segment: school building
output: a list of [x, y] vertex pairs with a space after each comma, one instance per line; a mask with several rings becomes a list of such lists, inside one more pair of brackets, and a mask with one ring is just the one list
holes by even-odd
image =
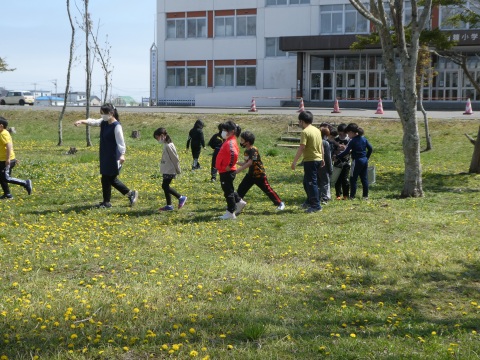
[[[349, 2], [330, 0], [157, 0], [157, 19], [156, 40], [150, 49], [151, 61], [151, 79], [150, 90], [152, 103], [160, 105], [223, 106], [248, 106], [254, 97], [258, 106], [277, 106], [291, 102], [298, 102], [298, 98], [318, 106], [332, 106], [335, 99], [358, 106], [371, 104], [375, 107], [379, 97], [387, 101], [391, 98], [384, 72], [380, 47], [354, 52], [349, 48], [359, 34], [369, 34], [372, 25], [357, 12]], [[468, 97], [474, 101], [480, 98], [460, 67], [444, 59], [433, 56], [432, 61], [437, 74], [432, 83], [424, 88], [423, 99], [427, 104], [464, 104]], [[445, 20], [455, 13], [455, 8], [441, 7], [432, 11], [431, 26], [450, 31], [452, 38], [459, 42], [455, 50], [469, 54], [468, 68], [480, 82], [480, 58], [475, 55], [480, 49], [480, 29], [471, 29], [468, 23], [453, 28]]]

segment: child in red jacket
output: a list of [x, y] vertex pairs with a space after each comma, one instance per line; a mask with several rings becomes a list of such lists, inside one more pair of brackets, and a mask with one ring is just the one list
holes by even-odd
[[246, 204], [235, 192], [233, 183], [236, 175], [236, 165], [238, 158], [239, 151], [236, 139], [239, 135], [241, 131], [240, 127], [230, 120], [222, 124], [222, 136], [225, 140], [218, 153], [215, 166], [219, 173], [221, 185], [227, 204], [227, 210], [224, 215], [220, 216], [220, 219], [227, 220], [236, 218], [235, 211], [243, 208]]

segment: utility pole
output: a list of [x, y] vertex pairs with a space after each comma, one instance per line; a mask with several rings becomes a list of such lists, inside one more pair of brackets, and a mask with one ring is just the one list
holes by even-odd
[[52, 80], [53, 85], [54, 83], [55, 89], [55, 96], [58, 97], [57, 86], [57, 79], [53, 79], [55, 80]]

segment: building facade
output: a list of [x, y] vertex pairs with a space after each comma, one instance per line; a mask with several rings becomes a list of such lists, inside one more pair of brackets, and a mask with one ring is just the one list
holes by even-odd
[[[365, 102], [391, 98], [384, 72], [380, 47], [354, 52], [349, 48], [358, 35], [371, 33], [371, 24], [356, 11], [348, 1], [336, 0], [213, 0], [194, 2], [187, 0], [157, 0], [157, 42], [151, 49], [152, 72], [151, 85], [153, 102], [162, 105], [231, 106], [247, 106], [254, 97], [258, 106], [277, 106], [286, 101], [300, 98], [320, 104], [330, 104], [336, 99]], [[424, 87], [423, 96], [425, 101], [449, 101], [480, 100], [480, 96], [468, 80], [460, 67], [442, 58], [432, 57], [433, 65], [437, 74], [430, 85]], [[432, 11], [431, 26], [451, 31], [451, 36], [458, 41], [457, 50], [471, 54], [468, 63], [468, 68], [480, 82], [480, 61], [474, 52], [480, 50], [480, 30], [470, 28], [468, 24], [461, 24], [454, 29], [445, 21], [456, 10], [449, 8], [437, 8]]]

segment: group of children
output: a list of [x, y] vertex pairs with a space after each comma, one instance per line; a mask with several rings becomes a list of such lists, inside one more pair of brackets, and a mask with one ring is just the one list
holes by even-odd
[[[222, 189], [227, 205], [226, 212], [219, 219], [235, 219], [247, 204], [244, 198], [253, 185], [258, 186], [276, 206], [278, 211], [285, 210], [285, 204], [269, 184], [258, 148], [254, 146], [255, 142], [255, 135], [249, 131], [242, 132], [240, 126], [229, 120], [218, 125], [218, 132], [211, 137], [208, 144], [213, 150], [211, 166], [211, 180], [216, 181], [218, 172]], [[368, 159], [372, 152], [372, 147], [363, 135], [363, 130], [355, 124], [341, 124], [335, 129], [325, 122], [321, 126], [322, 160], [323, 165], [318, 167], [318, 192], [323, 203], [330, 200], [330, 185], [334, 186], [337, 199], [355, 198], [357, 177], [360, 177], [363, 187], [363, 197], [368, 199]], [[128, 198], [132, 207], [138, 199], [138, 191], [130, 189], [117, 178], [125, 160], [126, 148], [118, 113], [112, 104], [104, 104], [100, 109], [101, 119], [77, 120], [74, 125], [100, 126], [100, 168], [103, 199], [96, 207], [110, 208], [111, 188], [113, 187]], [[172, 196], [178, 200], [178, 210], [185, 205], [187, 198], [171, 187], [171, 183], [181, 171], [179, 156], [170, 136], [165, 128], [161, 127], [154, 131], [153, 137], [164, 146], [159, 169], [163, 177], [162, 186], [166, 200], [166, 206], [159, 208], [161, 212], [174, 210], [172, 203]], [[12, 198], [7, 183], [23, 185], [30, 195], [33, 186], [30, 180], [22, 180], [11, 178], [11, 170], [15, 164], [13, 149], [6, 133], [7, 121], [2, 118], [0, 122], [1, 140], [6, 143], [0, 150], [5, 149], [6, 161], [0, 158], [1, 176], [1, 183], [4, 194], [1, 198]], [[189, 133], [187, 141], [187, 149], [191, 148], [193, 161], [192, 170], [200, 169], [199, 159], [201, 150], [205, 145], [203, 130], [204, 124], [202, 120], [197, 120]], [[235, 192], [234, 181], [236, 174], [249, 169]], [[244, 160], [239, 162], [238, 136], [240, 140], [240, 145], [244, 150]], [[299, 120], [312, 117], [299, 115]], [[307, 203], [310, 194], [307, 190]], [[350, 155], [352, 159], [350, 166]]]

